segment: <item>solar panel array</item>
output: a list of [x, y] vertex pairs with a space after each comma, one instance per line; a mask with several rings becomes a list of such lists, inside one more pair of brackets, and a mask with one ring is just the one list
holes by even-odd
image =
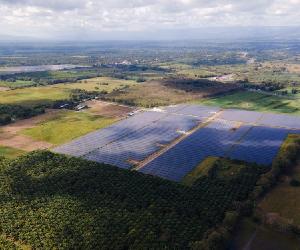
[[96, 131], [72, 141], [71, 142], [53, 149], [54, 152], [61, 153], [84, 158], [95, 161], [115, 165], [122, 168], [131, 168], [134, 161], [141, 161], [148, 156], [159, 150], [163, 144], [167, 144], [179, 137], [185, 132], [190, 130], [213, 114], [211, 111], [215, 111], [217, 108], [202, 107], [200, 112], [194, 115], [179, 113], [184, 109], [189, 110], [193, 106], [185, 105], [180, 105], [169, 107], [161, 112], [152, 111], [140, 112], [133, 116], [119, 122], [107, 128]]
[[269, 126], [275, 126], [288, 128], [293, 129], [300, 129], [300, 118], [299, 116], [295, 116], [280, 114], [275, 114], [265, 113], [259, 122], [260, 125]]
[[300, 129], [300, 117], [298, 116], [288, 115], [282, 114], [266, 113], [251, 111], [232, 109], [227, 109], [229, 110], [224, 110], [219, 117], [221, 119], [229, 120], [234, 121], [239, 121], [245, 123], [253, 123], [253, 124], [265, 126], [270, 127], [282, 127], [290, 129]]
[[259, 126], [254, 126], [249, 131], [243, 138], [232, 150], [228, 156], [233, 159], [236, 159], [259, 164], [266, 165], [271, 164], [274, 158], [277, 154], [283, 141], [287, 136], [288, 134], [292, 132], [291, 130], [282, 128], [274, 128]]
[[53, 150], [54, 152], [66, 154], [74, 156], [82, 156], [96, 149], [104, 146], [114, 141], [119, 140], [140, 129], [152, 123], [161, 119], [166, 116], [166, 114], [157, 112], [141, 112], [129, 118], [116, 123], [109, 127], [99, 130], [93, 132], [81, 137], [61, 146], [57, 147]]
[[178, 130], [186, 131], [190, 130], [198, 124], [201, 121], [192, 117], [185, 117], [184, 119], [180, 116], [169, 114], [164, 118], [148, 126], [138, 130], [121, 139], [97, 149], [91, 152], [85, 156], [87, 159], [114, 165], [124, 168], [130, 168], [131, 164], [125, 163], [129, 160], [141, 161], [149, 155], [160, 149], [159, 144], [169, 143], [181, 135], [178, 132]]
[[209, 156], [225, 156], [226, 153], [233, 145], [250, 127], [248, 126], [243, 126], [236, 128], [237, 122], [218, 120], [211, 123], [207, 126], [197, 131], [182, 141], [177, 144], [165, 153], [161, 155], [140, 169], [141, 172], [158, 176], [175, 181], [179, 181], [180, 180], [203, 160]]
[[240, 110], [234, 109], [224, 110], [220, 112], [220, 108], [197, 105], [183, 104], [150, 111], [141, 112], [131, 117], [121, 121], [109, 127], [94, 132], [54, 149], [55, 152], [78, 156], [91, 160], [105, 163], [128, 169], [136, 162], [142, 161], [160, 149], [164, 144], [168, 144], [181, 136], [183, 131], [189, 131], [199, 124], [206, 122], [208, 118], [216, 114], [218, 115], [205, 126], [197, 130], [145, 165], [139, 171], [176, 181], [180, 180], [203, 160], [209, 156], [227, 157], [266, 165], [271, 164], [283, 141], [289, 133], [300, 133], [300, 117]]
[[263, 113], [251, 111], [238, 110], [232, 109], [228, 109], [230, 110], [224, 110], [219, 117], [221, 119], [229, 120], [234, 121], [238, 121], [246, 123], [256, 123], [262, 118], [263, 114]]

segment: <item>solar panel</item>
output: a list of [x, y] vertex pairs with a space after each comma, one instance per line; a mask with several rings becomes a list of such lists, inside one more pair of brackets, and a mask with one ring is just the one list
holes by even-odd
[[253, 162], [259, 164], [267, 165], [272, 164], [273, 159], [277, 154], [279, 150], [281, 145], [288, 134], [291, 130], [286, 129], [257, 126], [252, 128], [238, 144], [234, 147], [232, 151], [229, 155], [230, 158], [241, 160], [248, 162]]
[[[199, 122], [199, 120], [189, 117], [183, 118], [179, 116], [173, 114], [166, 116], [160, 120], [149, 125], [130, 134], [129, 135], [102, 147], [94, 150], [85, 156], [85, 158], [90, 160], [93, 159], [97, 161], [118, 166], [115, 162], [114, 158], [118, 159], [122, 162], [126, 162], [129, 160], [136, 160], [140, 161], [161, 148], [157, 144], [163, 143], [167, 143], [179, 137], [181, 135], [176, 131], [181, 130], [189, 130], [196, 126]], [[98, 155], [104, 155], [106, 154], [110, 155], [109, 160], [105, 157], [101, 157]]]
[[280, 114], [276, 114], [267, 113], [263, 114], [262, 118], [259, 123], [261, 124], [259, 125], [284, 127], [292, 129], [300, 129], [300, 118], [299, 116], [295, 116]]
[[224, 156], [236, 140], [238, 140], [250, 127], [247, 126], [237, 127], [235, 122], [227, 121], [223, 121], [214, 121], [207, 126], [197, 131], [170, 149], [165, 153], [161, 155], [140, 169], [141, 172], [158, 176], [176, 181], [180, 180], [203, 160], [209, 156]]
[[237, 121], [247, 123], [254, 123], [258, 122], [261, 118], [263, 114], [263, 113], [258, 112], [241, 110], [233, 109], [223, 110], [219, 117], [221, 119], [233, 121]]
[[[300, 133], [300, 118], [295, 116], [273, 114], [232, 109], [222, 111], [219, 116], [202, 128], [197, 130], [168, 150], [141, 168], [139, 171], [175, 181], [179, 181], [202, 161], [209, 156], [229, 157], [235, 159], [267, 165], [271, 163], [288, 133]], [[123, 168], [129, 169], [136, 163], [143, 160], [160, 149], [164, 144], [168, 144], [200, 124], [206, 122], [208, 118], [219, 112], [220, 108], [189, 104], [182, 104], [149, 111], [142, 112], [116, 123], [111, 126], [88, 134], [56, 148], [52, 151], [76, 156], [80, 156], [86, 159], [113, 165]]]

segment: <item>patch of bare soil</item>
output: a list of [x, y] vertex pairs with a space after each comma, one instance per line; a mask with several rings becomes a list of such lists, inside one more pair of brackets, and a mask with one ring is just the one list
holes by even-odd
[[41, 141], [37, 141], [32, 139], [32, 138], [21, 135], [12, 135], [11, 137], [1, 138], [0, 136], [0, 145], [1, 145], [14, 148], [19, 149], [30, 152], [31, 151], [42, 149], [47, 149], [53, 146], [52, 144], [47, 142]]
[[11, 89], [7, 87], [4, 87], [0, 86], [0, 92], [3, 91], [7, 91]]
[[107, 102], [96, 100], [90, 100], [92, 101], [87, 101], [86, 104], [90, 109], [91, 112], [95, 114], [108, 117], [121, 118], [127, 116], [127, 114], [133, 111], [135, 109], [134, 108], [123, 105], [119, 105]]
[[21, 120], [11, 124], [4, 126], [1, 127], [1, 131], [6, 134], [6, 133], [11, 134], [15, 134], [20, 131], [24, 129], [31, 128], [41, 122], [53, 118], [51, 117], [55, 117], [58, 112], [60, 112], [59, 110], [55, 110], [49, 109], [43, 114], [27, 119]]
[[37, 141], [29, 137], [22, 135], [18, 135], [18, 132], [24, 129], [31, 128], [43, 121], [50, 119], [56, 115], [60, 110], [47, 110], [46, 113], [38, 116], [27, 119], [22, 120], [15, 122], [15, 123], [0, 127], [0, 145], [20, 149], [26, 151], [31, 151], [41, 149], [47, 149], [52, 147], [53, 145], [50, 143], [42, 141]]

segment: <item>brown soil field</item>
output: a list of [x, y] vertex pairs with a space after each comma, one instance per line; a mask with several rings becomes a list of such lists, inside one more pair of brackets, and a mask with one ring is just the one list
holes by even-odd
[[7, 91], [11, 89], [7, 87], [1, 87], [0, 85], [0, 92], [3, 91]]
[[107, 117], [120, 118], [127, 116], [128, 113], [133, 111], [135, 109], [134, 108], [122, 105], [119, 105], [107, 102], [96, 100], [90, 100], [92, 101], [87, 101], [85, 104], [89, 107], [89, 111], [94, 114], [103, 116]]
[[151, 107], [168, 105], [173, 104], [182, 103], [201, 99], [207, 97], [212, 96], [231, 91], [236, 90], [237, 86], [230, 84], [226, 84], [204, 80], [182, 79], [167, 79], [169, 80], [155, 81], [151, 81], [147, 82], [119, 91], [109, 94], [106, 98], [107, 100], [115, 102], [123, 103], [128, 105], [132, 105], [144, 107]]
[[29, 137], [22, 135], [18, 135], [18, 132], [24, 129], [33, 127], [40, 122], [44, 121], [50, 118], [55, 116], [60, 110], [46, 110], [46, 113], [35, 117], [18, 121], [12, 124], [0, 127], [0, 145], [6, 146], [27, 151], [31, 151], [41, 149], [46, 149], [52, 147], [53, 145], [49, 143], [42, 141], [37, 141]]
[[52, 144], [45, 142], [41, 141], [37, 141], [25, 136], [21, 135], [11, 135], [11, 137], [0, 137], [0, 145], [1, 145], [22, 150], [30, 152], [30, 151], [42, 149], [47, 149], [53, 146]]

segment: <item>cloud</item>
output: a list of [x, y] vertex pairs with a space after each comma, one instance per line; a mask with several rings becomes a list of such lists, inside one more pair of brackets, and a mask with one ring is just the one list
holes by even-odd
[[103, 0], [101, 1], [91, 0], [0, 0], [0, 35], [29, 35], [48, 38], [49, 37], [82, 37], [83, 35], [101, 38], [103, 34], [114, 33], [117, 38], [118, 32], [142, 32], [146, 33], [150, 31], [167, 29], [176, 30], [204, 27], [223, 26], [281, 26], [300, 25], [300, 0], [261, 0], [257, 1], [235, 0]]

